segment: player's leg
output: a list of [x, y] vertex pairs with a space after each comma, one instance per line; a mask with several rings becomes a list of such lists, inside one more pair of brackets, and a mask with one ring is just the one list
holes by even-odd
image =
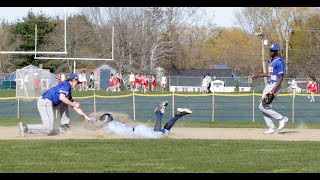
[[25, 133], [35, 134], [40, 134], [38, 133], [48, 134], [52, 133], [54, 121], [54, 114], [53, 110], [52, 103], [51, 101], [47, 99], [43, 99], [39, 98], [37, 102], [37, 106], [42, 122], [42, 124], [34, 124], [26, 125], [22, 123], [19, 123], [20, 129], [20, 133], [23, 137]]
[[154, 112], [157, 116], [157, 119], [154, 126], [154, 131], [161, 131], [162, 121], [162, 116], [165, 111], [165, 109], [168, 104], [168, 102], [166, 101], [162, 101], [164, 102], [161, 102], [159, 106], [156, 108], [155, 108]]
[[272, 134], [276, 132], [276, 128], [271, 118], [272, 117], [267, 114], [262, 112], [263, 116], [264, 119], [266, 124], [267, 124], [268, 130], [263, 133], [265, 134]]
[[177, 108], [177, 113], [176, 111], [175, 116], [170, 119], [165, 125], [163, 131], [163, 133], [168, 133], [170, 130], [174, 125], [178, 119], [188, 114], [192, 114], [192, 111], [190, 109], [186, 108]]
[[88, 89], [90, 92], [92, 85], [92, 81], [90, 79], [89, 83], [89, 87], [88, 88], [90, 89]]
[[60, 103], [54, 108], [59, 110], [60, 118], [61, 125], [60, 126], [60, 132], [63, 133], [67, 133], [65, 134], [71, 133], [69, 125], [70, 122], [69, 113], [68, 105], [62, 102]]
[[[274, 119], [279, 120], [279, 126], [277, 130], [278, 131], [279, 131], [283, 128], [285, 124], [288, 120], [289, 119], [285, 116], [284, 116], [273, 110], [271, 104], [265, 104], [262, 102], [260, 102], [259, 106], [259, 110], [265, 115], [271, 116], [269, 117]], [[272, 90], [275, 85], [276, 84], [268, 84], [265, 88], [263, 92], [263, 94], [262, 98], [268, 93]], [[282, 86], [280, 85], [275, 91], [276, 96], [280, 91]], [[269, 127], [268, 123], [267, 126]]]
[[311, 101], [309, 102], [314, 102], [314, 92], [312, 90], [311, 95]]
[[159, 111], [156, 112], [157, 118], [157, 119], [154, 126], [154, 131], [156, 132], [157, 131], [161, 131], [162, 120], [162, 116], [163, 114]]

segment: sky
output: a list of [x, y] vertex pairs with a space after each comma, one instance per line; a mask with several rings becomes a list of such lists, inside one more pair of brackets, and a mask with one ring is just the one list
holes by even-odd
[[[28, 11], [32, 9], [32, 11], [36, 13], [41, 11], [49, 15], [63, 15], [64, 11], [64, 7], [0, 7], [0, 19], [5, 19], [10, 22], [13, 22], [26, 16]], [[238, 10], [242, 8], [240, 7], [209, 7], [208, 6], [207, 11], [209, 15], [214, 14], [215, 16], [214, 20], [213, 22], [219, 26], [226, 27], [230, 27], [235, 26], [233, 22], [233, 13], [236, 9]], [[78, 8], [66, 7], [67, 12], [70, 13], [75, 14], [78, 12]]]

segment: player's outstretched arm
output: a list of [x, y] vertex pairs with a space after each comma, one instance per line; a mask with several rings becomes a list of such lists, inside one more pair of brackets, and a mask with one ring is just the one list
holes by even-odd
[[84, 118], [85, 120], [89, 121], [90, 119], [90, 117], [85, 114], [81, 108], [79, 108], [73, 107], [73, 108], [77, 113], [78, 114]]

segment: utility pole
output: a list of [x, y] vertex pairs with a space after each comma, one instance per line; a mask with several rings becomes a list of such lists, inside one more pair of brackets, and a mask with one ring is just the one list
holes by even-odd
[[[257, 32], [254, 34], [261, 37], [261, 45], [262, 57], [262, 61], [263, 73], [266, 73], [265, 59], [264, 44], [264, 35], [262, 31], [262, 27], [260, 25], [259, 30], [260, 28], [260, 32]], [[266, 86], [267, 83], [267, 77], [264, 77], [264, 82]]]
[[293, 31], [290, 27], [287, 31], [286, 38], [286, 57], [285, 70], [285, 74], [287, 77], [288, 73], [288, 60], [289, 62], [288, 57], [288, 50], [289, 36], [290, 33], [293, 33]]
[[286, 56], [285, 71], [285, 75], [287, 78], [288, 70], [288, 33], [290, 32], [287, 32], [286, 38], [285, 42], [286, 40]]

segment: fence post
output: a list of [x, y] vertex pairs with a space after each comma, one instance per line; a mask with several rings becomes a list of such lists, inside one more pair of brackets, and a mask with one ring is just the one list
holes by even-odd
[[96, 113], [96, 99], [95, 90], [94, 93], [94, 113]]
[[133, 118], [135, 121], [135, 98], [134, 93], [135, 91], [133, 89], [132, 93], [133, 91], [132, 95], [133, 93]]
[[254, 106], [255, 108], [254, 104], [255, 102], [254, 99], [255, 101], [254, 95], [255, 97], [254, 89], [253, 91], [253, 102], [252, 106], [253, 110], [253, 124], [255, 121], [255, 113], [254, 108], [255, 110]]
[[292, 96], [292, 123], [294, 126], [294, 119], [295, 109], [294, 105], [295, 101], [295, 98], [296, 97]]
[[175, 105], [174, 100], [174, 91], [173, 89], [172, 98], [172, 117], [174, 117], [175, 112], [174, 108], [175, 109], [174, 103]]
[[214, 122], [214, 90], [212, 93], [212, 122]]
[[18, 94], [17, 99], [17, 119], [19, 119], [20, 115], [20, 98]]

